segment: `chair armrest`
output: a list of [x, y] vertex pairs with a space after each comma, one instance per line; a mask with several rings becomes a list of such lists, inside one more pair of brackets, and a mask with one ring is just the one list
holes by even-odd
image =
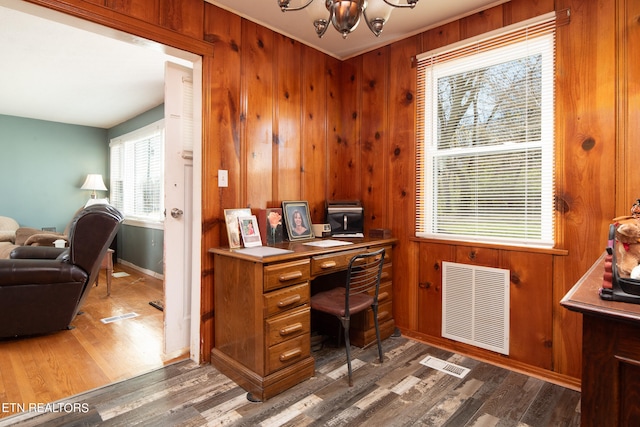
[[0, 286], [44, 284], [67, 283], [84, 283], [90, 275], [77, 266], [58, 259], [0, 259]]
[[12, 250], [10, 257], [12, 259], [55, 259], [60, 256], [60, 254], [67, 250], [65, 248], [60, 248], [44, 246], [19, 246]]

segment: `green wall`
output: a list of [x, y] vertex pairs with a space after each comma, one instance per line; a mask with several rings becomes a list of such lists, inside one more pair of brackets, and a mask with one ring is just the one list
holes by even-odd
[[[0, 115], [0, 156], [2, 163], [0, 170], [0, 216], [12, 217], [22, 226], [34, 227], [39, 229], [43, 227], [56, 227], [57, 231], [63, 231], [76, 211], [83, 206], [90, 197], [90, 192], [80, 189], [88, 173], [100, 173], [106, 178], [108, 174], [108, 155], [107, 130], [103, 129], [9, 116]], [[98, 196], [107, 196], [105, 191]]]

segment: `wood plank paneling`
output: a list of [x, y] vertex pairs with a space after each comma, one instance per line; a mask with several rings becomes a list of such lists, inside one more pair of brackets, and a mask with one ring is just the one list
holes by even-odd
[[503, 10], [504, 24], [509, 25], [542, 15], [554, 10], [554, 0], [512, 0], [505, 4]]
[[554, 268], [553, 311], [554, 321], [554, 369], [572, 376], [580, 377], [579, 351], [580, 347], [580, 317], [560, 307], [558, 302], [604, 250], [608, 233], [608, 224], [615, 215], [615, 143], [615, 57], [615, 7], [604, 7], [604, 1], [567, 0], [557, 2], [556, 8], [560, 10], [569, 7], [571, 11], [571, 23], [557, 29], [556, 77], [557, 81], [556, 103], [557, 185], [559, 244], [570, 251], [568, 256], [556, 258]]
[[241, 96], [242, 104], [241, 111], [242, 125], [240, 154], [242, 161], [241, 165], [243, 173], [240, 189], [246, 194], [247, 205], [254, 208], [265, 208], [268, 202], [272, 200], [272, 191], [273, 187], [272, 178], [272, 155], [274, 79], [273, 74], [274, 50], [274, 35], [272, 31], [247, 20], [243, 20], [242, 29], [242, 66], [241, 70], [242, 80]]
[[[209, 361], [210, 351], [214, 342], [214, 267], [213, 257], [208, 254], [208, 248], [229, 244], [222, 212], [225, 207], [242, 207], [239, 190], [240, 178], [240, 82], [241, 54], [238, 42], [241, 38], [241, 18], [207, 3], [205, 25], [205, 39], [213, 45], [213, 55], [203, 58], [203, 134], [202, 157], [202, 210], [201, 305], [201, 337], [200, 356], [202, 361]], [[229, 188], [217, 188], [218, 169], [228, 170]]]
[[388, 159], [388, 170], [386, 177], [388, 192], [386, 203], [387, 207], [387, 218], [385, 226], [391, 229], [395, 237], [399, 239], [396, 249], [403, 256], [395, 256], [393, 261], [395, 274], [393, 282], [394, 303], [394, 319], [397, 325], [416, 329], [418, 314], [414, 306], [417, 299], [418, 270], [414, 267], [418, 259], [418, 245], [409, 240], [415, 229], [415, 159], [416, 119], [415, 111], [417, 78], [412, 59], [421, 50], [420, 37], [415, 36], [395, 43], [389, 53], [389, 86], [388, 113], [389, 141], [387, 151], [384, 157]]
[[498, 29], [504, 26], [504, 4], [481, 11], [460, 20], [460, 39], [465, 39], [489, 32], [490, 31]]
[[618, 132], [616, 166], [617, 193], [616, 208], [616, 215], [627, 215], [632, 201], [640, 196], [640, 174], [628, 172], [635, 169], [640, 162], [640, 150], [637, 145], [640, 140], [640, 127], [636, 124], [640, 123], [640, 58], [637, 53], [640, 49], [640, 2], [632, 0], [616, 0], [616, 7], [617, 14], [616, 23], [618, 30], [616, 42], [618, 49], [617, 53], [618, 85]]
[[460, 20], [448, 23], [436, 28], [429, 30], [422, 34], [423, 51], [427, 52], [437, 48], [443, 47], [461, 40], [461, 32], [460, 28], [461, 24]]
[[[355, 191], [353, 187], [344, 184], [344, 182], [338, 182], [337, 176], [341, 174], [347, 179], [353, 176], [353, 171], [342, 168], [333, 168], [333, 159], [341, 155], [354, 155], [353, 151], [350, 154], [343, 138], [344, 132], [344, 111], [343, 100], [345, 96], [343, 92], [343, 86], [344, 80], [342, 63], [339, 60], [327, 57], [327, 162], [328, 166], [327, 175], [327, 181], [326, 200], [337, 200], [336, 196], [337, 190], [345, 188], [349, 191]], [[342, 196], [340, 200], [358, 198], [356, 197]]]
[[360, 124], [361, 94], [360, 87], [362, 64], [361, 57], [353, 60], [346, 61], [341, 64], [340, 87], [340, 101], [341, 127], [337, 136], [329, 139], [329, 164], [330, 162], [328, 200], [350, 200], [359, 199], [361, 193], [359, 179], [361, 175], [360, 142], [359, 138]]
[[302, 155], [301, 184], [301, 199], [308, 201], [309, 205], [310, 216], [313, 223], [320, 223], [325, 221], [325, 203], [327, 192], [328, 149], [327, 144], [327, 77], [327, 70], [326, 55], [305, 46], [302, 51], [303, 64], [301, 68], [303, 89], [302, 94], [302, 130], [301, 151]]
[[362, 70], [362, 99], [360, 145], [360, 153], [362, 165], [361, 176], [361, 200], [364, 206], [365, 226], [365, 233], [371, 228], [387, 228], [388, 210], [393, 207], [388, 204], [387, 171], [388, 158], [387, 158], [389, 139], [388, 111], [389, 107], [388, 97], [389, 55], [389, 47], [384, 47], [363, 55]]
[[94, 3], [105, 6], [119, 12], [142, 20], [146, 22], [155, 23], [159, 23], [159, 17], [160, 1], [158, 0], [142, 2], [131, 0], [88, 0]]
[[203, 40], [203, 30], [204, 10], [206, 2], [195, 2], [192, 0], [174, 0], [170, 1], [159, 1], [159, 21], [161, 26], [167, 28], [198, 40]]
[[455, 245], [456, 258], [456, 262], [464, 264], [499, 268], [500, 266], [499, 260], [500, 252], [498, 249], [483, 247], [469, 246]]
[[421, 243], [419, 246], [419, 253], [418, 266], [419, 270], [418, 295], [416, 307], [411, 307], [411, 309], [417, 310], [417, 326], [416, 331], [431, 336], [437, 337], [441, 336], [442, 322], [442, 262], [455, 262], [455, 248], [450, 245], [434, 243]]
[[276, 44], [275, 53], [276, 57], [274, 70], [275, 74], [276, 85], [274, 101], [275, 105], [274, 126], [274, 157], [273, 176], [274, 186], [273, 199], [276, 204], [283, 200], [299, 200], [301, 196], [300, 181], [301, 159], [301, 141], [303, 140], [301, 132], [302, 96], [302, 76], [300, 72], [302, 65], [302, 45], [298, 42], [281, 35], [275, 35]]
[[510, 270], [510, 304], [512, 308], [510, 312], [510, 357], [521, 362], [545, 369], [552, 370], [552, 322], [553, 304], [552, 300], [553, 256], [548, 254], [533, 253], [512, 251], [501, 251], [501, 268]]

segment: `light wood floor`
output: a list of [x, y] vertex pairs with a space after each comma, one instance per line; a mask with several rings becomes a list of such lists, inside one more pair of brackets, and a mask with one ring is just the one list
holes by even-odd
[[[262, 403], [248, 402], [246, 392], [210, 365], [198, 366], [190, 360], [178, 362], [132, 379], [79, 395], [60, 403], [56, 413], [52, 411], [18, 415], [0, 421], [0, 426], [91, 426], [242, 426], [253, 427], [348, 426], [385, 427], [408, 426], [541, 427], [580, 426], [580, 393], [557, 385], [439, 349], [402, 337], [390, 337], [383, 342], [384, 363], [379, 363], [375, 345], [363, 350], [353, 346], [354, 387], [347, 385], [344, 348], [328, 347], [312, 352], [316, 362], [315, 376]], [[471, 370], [461, 378], [420, 364], [428, 355]]]
[[[10, 416], [19, 405], [43, 404], [55, 401], [145, 373], [176, 360], [187, 358], [189, 354], [171, 358], [163, 357], [163, 312], [149, 305], [149, 301], [162, 300], [163, 284], [161, 280], [143, 274], [116, 263], [114, 272], [125, 272], [131, 275], [120, 278], [113, 277], [111, 295], [107, 297], [104, 270], [100, 274], [99, 285], [91, 290], [82, 311], [71, 324], [76, 328], [42, 336], [17, 339], [0, 340], [0, 418]], [[125, 314], [135, 312], [137, 317], [106, 324], [102, 323], [101, 319]]]

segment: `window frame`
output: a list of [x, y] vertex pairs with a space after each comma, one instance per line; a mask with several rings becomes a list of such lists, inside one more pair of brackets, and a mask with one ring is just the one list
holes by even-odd
[[[114, 178], [114, 167], [113, 148], [117, 146], [123, 147], [132, 144], [132, 145], [152, 138], [159, 133], [160, 140], [161, 156], [159, 168], [160, 174], [159, 199], [158, 197], [160, 215], [157, 217], [129, 213], [124, 207], [115, 206], [124, 214], [124, 224], [147, 228], [160, 229], [164, 229], [164, 213], [165, 209], [164, 204], [165, 144], [165, 121], [162, 119], [132, 131], [111, 139], [109, 144], [110, 150], [110, 178], [112, 181], [110, 187], [110, 198], [113, 203], [116, 199], [113, 193], [116, 189]], [[130, 159], [126, 159], [123, 154], [121, 161], [126, 163]], [[120, 165], [123, 169], [127, 167]]]
[[[529, 247], [551, 248], [555, 246], [555, 212], [554, 208], [555, 188], [555, 122], [555, 13], [538, 18], [535, 23], [552, 21], [551, 30], [530, 38], [518, 36], [511, 39], [508, 33], [522, 31], [530, 22], [493, 32], [488, 36], [480, 37], [481, 41], [501, 38], [507, 41], [496, 47], [474, 50], [473, 43], [457, 43], [449, 49], [445, 48], [420, 55], [418, 61], [428, 58], [429, 62], [418, 74], [417, 160], [416, 193], [416, 237], [440, 240], [448, 240]], [[496, 236], [472, 234], [439, 232], [436, 226], [437, 206], [437, 170], [434, 166], [436, 159], [454, 154], [461, 156], [471, 153], [482, 154], [493, 152], [513, 152], [514, 145], [521, 153], [532, 147], [541, 147], [542, 153], [540, 170], [543, 174], [543, 183], [540, 219], [544, 228], [538, 238]], [[438, 77], [456, 75], [465, 71], [478, 70], [538, 54], [542, 54], [542, 82], [541, 135], [540, 140], [487, 146], [478, 145], [471, 148], [438, 148]], [[455, 53], [440, 63], [432, 58], [445, 51], [445, 58], [450, 50]], [[524, 43], [526, 55], [522, 55]], [[463, 53], [458, 54], [457, 48]]]

